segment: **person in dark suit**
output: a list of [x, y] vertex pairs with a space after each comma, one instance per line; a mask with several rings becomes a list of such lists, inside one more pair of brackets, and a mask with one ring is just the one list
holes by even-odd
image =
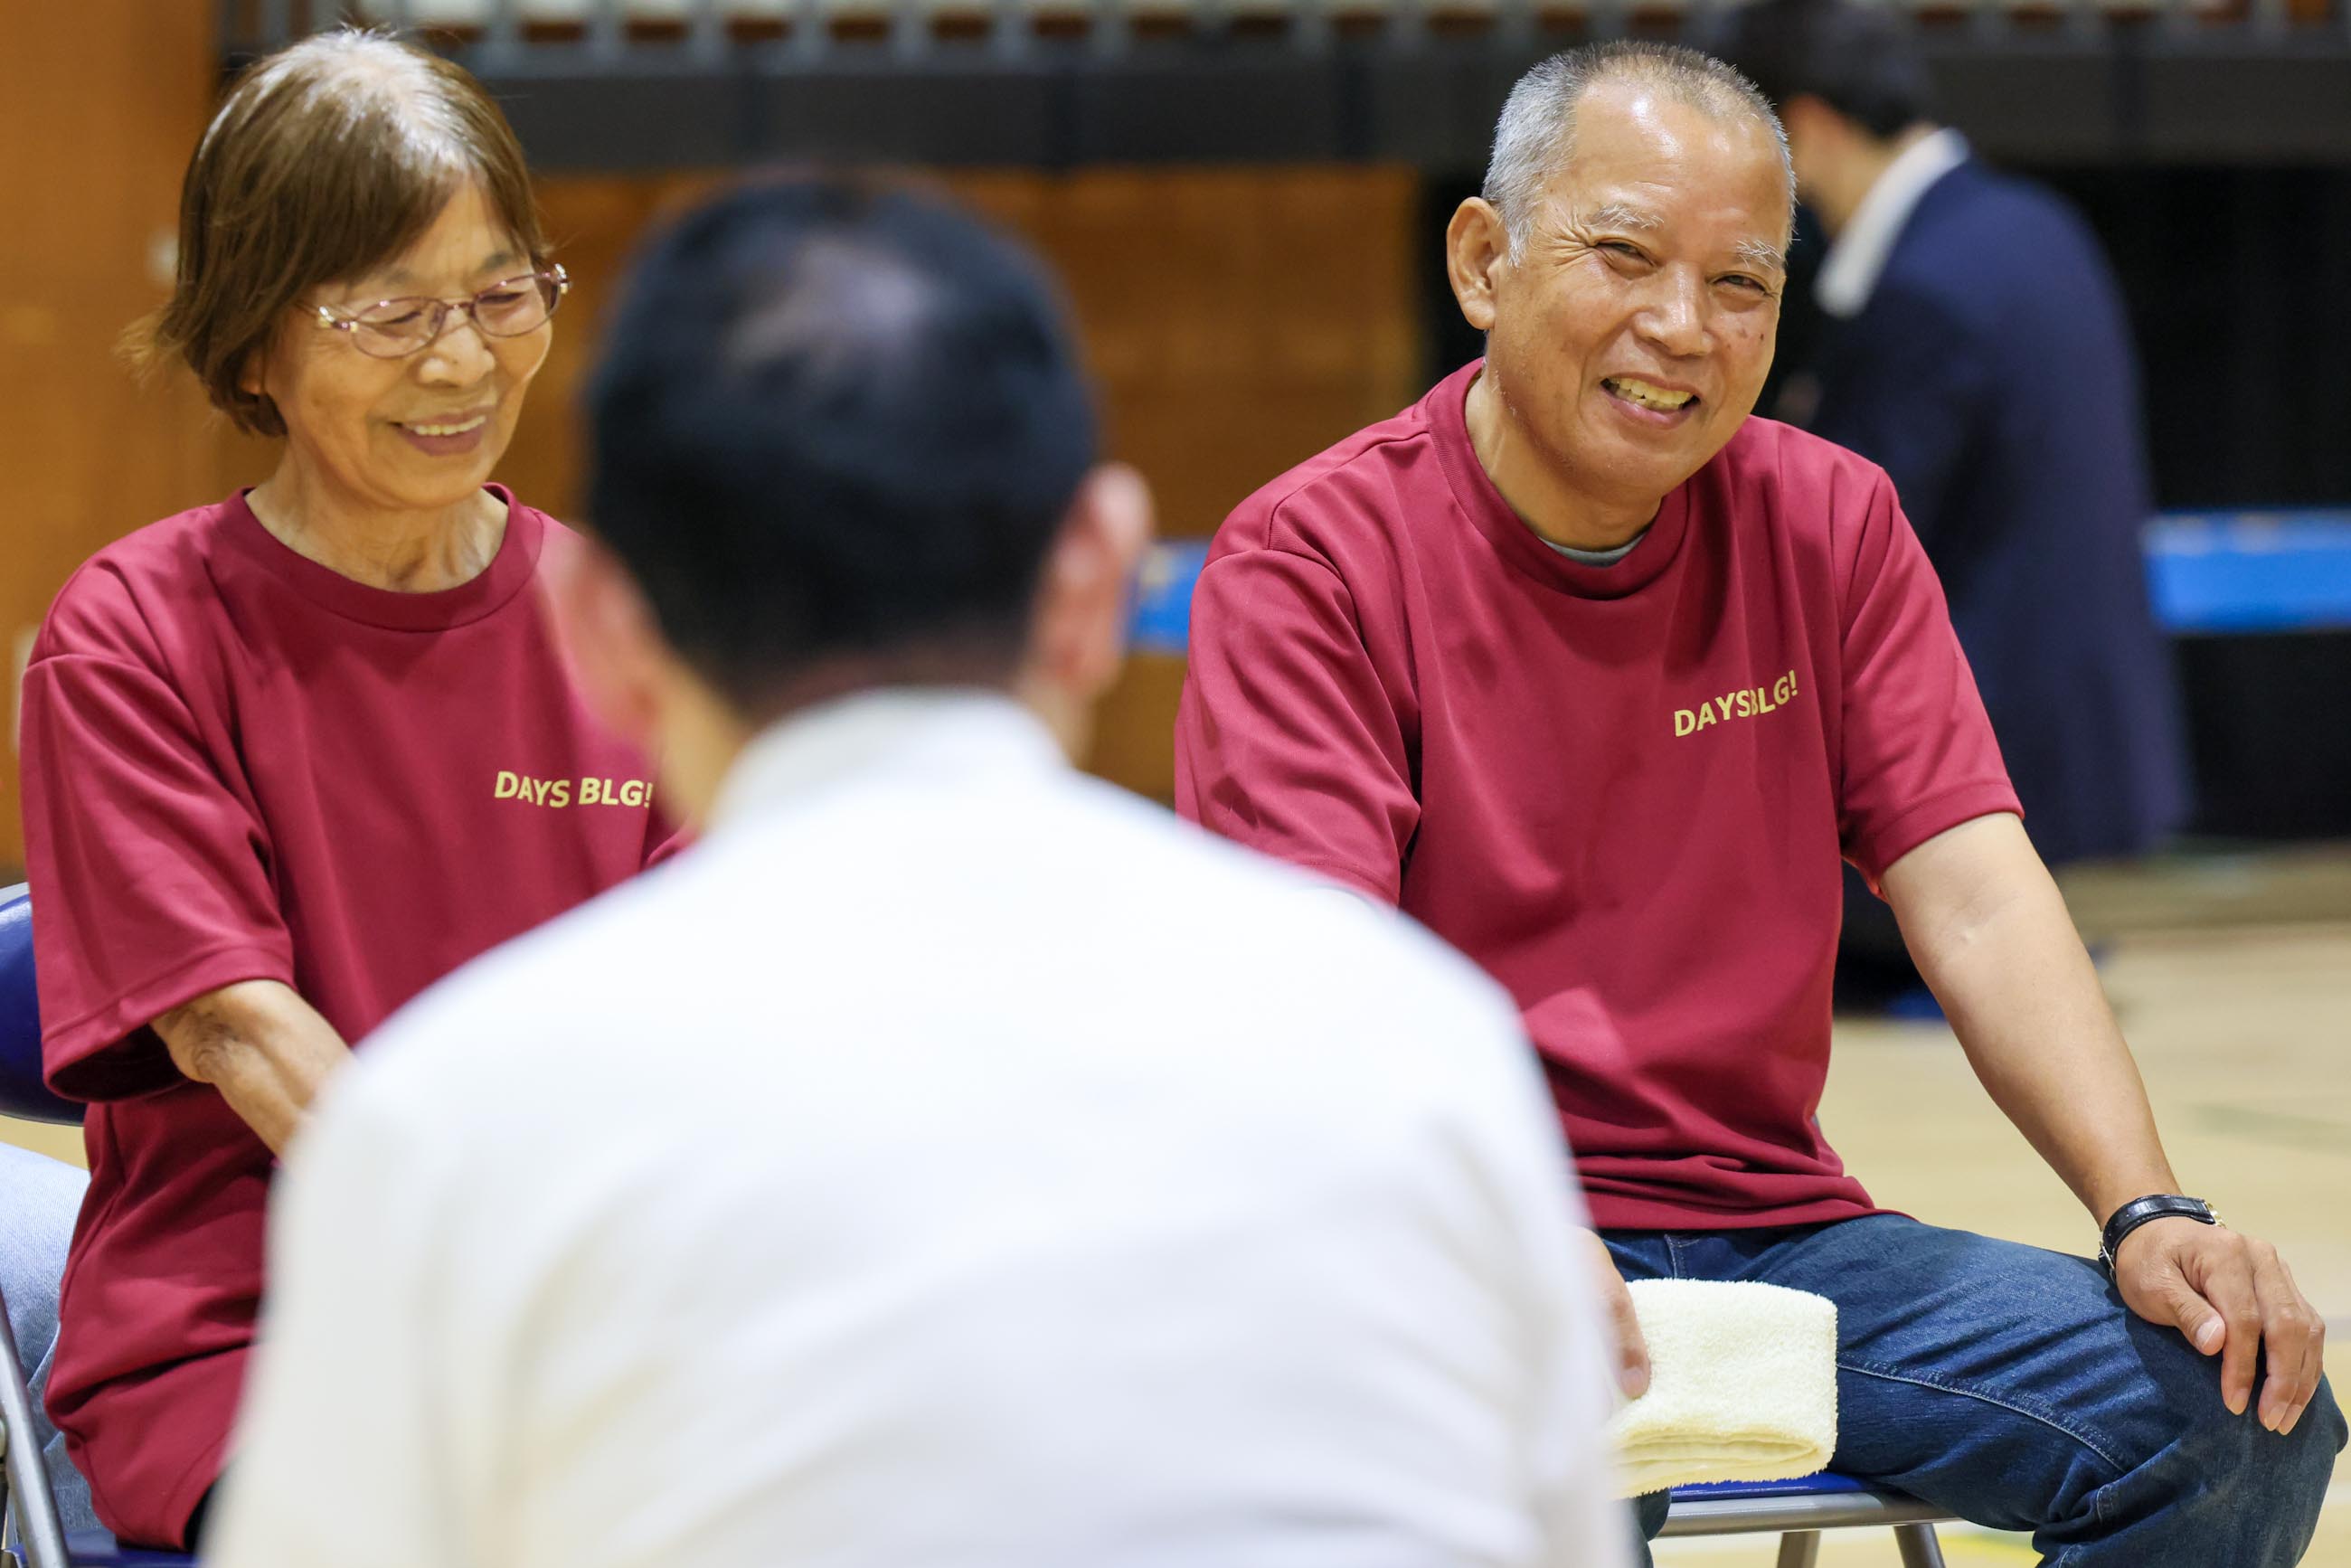
[[[2148, 600], [2138, 532], [2153, 510], [2135, 351], [2119, 292], [2094, 235], [2058, 194], [1980, 162], [1957, 131], [1936, 123], [1927, 72], [1896, 18], [1847, 0], [1761, 0], [1740, 11], [1725, 50], [1781, 108], [1802, 196], [1832, 239], [1813, 289], [1823, 320], [1811, 362], [1789, 382], [1777, 413], [1884, 465], [1941, 580], [2036, 846], [2049, 864], [2142, 853], [2186, 821], [2190, 789], [2173, 669]], [[1854, 875], [1839, 977], [1843, 1000], [1871, 1007], [1918, 984], [1888, 911]]]

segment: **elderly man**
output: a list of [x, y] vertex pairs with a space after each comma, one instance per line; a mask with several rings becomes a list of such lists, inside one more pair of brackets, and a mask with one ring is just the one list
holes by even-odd
[[[1935, 580], [1881, 469], [1823, 441], [1749, 415], [1771, 361], [1792, 205], [1788, 153], [1770, 106], [1728, 67], [1678, 47], [1618, 43], [1561, 55], [1528, 73], [1503, 110], [1483, 197], [1462, 204], [1446, 235], [1452, 288], [1489, 350], [1405, 413], [1320, 455], [1246, 500], [1220, 531], [1194, 601], [1191, 674], [1178, 727], [1178, 805], [1207, 826], [1412, 915], [1488, 968], [1515, 995], [1541, 1054], [1609, 1261], [1621, 1275], [1762, 1281], [1822, 1292], [1840, 1307], [1840, 1468], [2035, 1538], [2067, 1568], [2287, 1564], [2306, 1544], [2345, 1426], [2320, 1376], [2321, 1323], [2276, 1255], [2178, 1193], [2135, 1068], [2056, 892], [2032, 851]], [[1875, 1207], [1814, 1124], [1826, 1069], [1842, 856], [1881, 886], [1989, 1092], [2105, 1228], [2105, 1264], [1926, 1226]], [[1646, 1367], [1627, 1320], [1622, 1381], [1637, 1395]]]
[[381, 1031], [293, 1153], [275, 1217], [271, 1311], [212, 1568], [767, 1568], [1614, 1565], [1630, 1542], [1597, 1437], [1607, 1396], [1604, 1331], [1554, 1186], [1562, 1153], [1509, 999], [1426, 936], [1196, 834], [1068, 768], [1090, 702], [1116, 672], [1126, 579], [1150, 526], [1137, 477], [1096, 463], [1089, 402], [1050, 295], [1018, 251], [934, 201], [822, 180], [737, 191], [683, 220], [633, 278], [594, 392], [594, 517], [643, 596], [606, 562], [570, 584], [571, 645], [621, 722], [661, 741], [669, 800], [713, 824], [680, 862], [483, 962]]

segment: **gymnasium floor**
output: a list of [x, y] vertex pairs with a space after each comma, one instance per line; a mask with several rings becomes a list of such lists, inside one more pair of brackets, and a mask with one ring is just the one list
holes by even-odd
[[[2066, 879], [2077, 921], [2107, 951], [2104, 972], [2150, 1088], [2170, 1155], [2188, 1190], [2210, 1197], [2231, 1221], [2278, 1244], [2330, 1324], [2329, 1372], [2338, 1389], [2351, 1385], [2351, 849], [2236, 857], [2201, 856], [2126, 872], [2085, 873]], [[1823, 1124], [1880, 1202], [1930, 1220], [2076, 1251], [2088, 1249], [2087, 1218], [1976, 1087], [1954, 1040], [1940, 1025], [1841, 1025]], [[1775, 1556], [1767, 1537], [1660, 1542], [1658, 1563], [1764, 1568]], [[2351, 1568], [2351, 1465], [2341, 1468], [2306, 1568]], [[1952, 1568], [2033, 1562], [2022, 1539], [1956, 1526], [1943, 1532]], [[1845, 1531], [1824, 1538], [1823, 1568], [1895, 1563], [1892, 1538], [1883, 1531]], [[78, 1134], [0, 1121], [0, 1136], [78, 1160]]]

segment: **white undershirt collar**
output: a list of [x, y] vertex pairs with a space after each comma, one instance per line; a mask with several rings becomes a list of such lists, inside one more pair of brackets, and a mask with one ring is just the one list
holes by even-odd
[[1970, 156], [1968, 141], [1959, 131], [1944, 127], [1922, 138], [1896, 156], [1870, 188], [1829, 251], [1814, 285], [1815, 300], [1826, 314], [1839, 318], [1856, 317], [1868, 303], [1899, 235], [1928, 189]]

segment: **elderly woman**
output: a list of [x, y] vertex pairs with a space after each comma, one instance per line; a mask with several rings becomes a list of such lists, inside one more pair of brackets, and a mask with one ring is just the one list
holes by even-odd
[[546, 589], [580, 548], [576, 537], [489, 481], [547, 351], [565, 275], [549, 260], [519, 149], [497, 109], [462, 70], [381, 37], [346, 32], [315, 38], [259, 63], [235, 85], [197, 148], [184, 183], [177, 289], [152, 329], [155, 349], [185, 361], [232, 421], [285, 443], [274, 473], [251, 491], [152, 524], [97, 554], [67, 584], [43, 626], [26, 680], [22, 749], [47, 1071], [58, 1092], [87, 1101], [91, 1179], [65, 1277], [47, 1404], [108, 1526], [134, 1542], [189, 1546], [225, 1459], [263, 1283], [264, 1207], [274, 1162], [350, 1048], [402, 1002], [465, 960], [632, 875], [666, 843], [643, 758], [590, 720], [545, 612]]

